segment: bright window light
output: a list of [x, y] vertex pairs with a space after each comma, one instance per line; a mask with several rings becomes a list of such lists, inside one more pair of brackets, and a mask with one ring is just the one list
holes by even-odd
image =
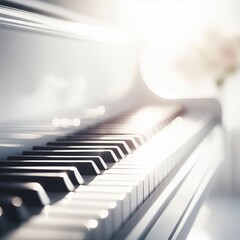
[[[201, 66], [196, 60], [196, 49], [201, 48], [204, 41], [206, 32], [213, 29], [224, 28], [228, 28], [234, 24], [234, 18], [236, 9], [234, 0], [204, 0], [200, 1], [184, 0], [132, 0], [127, 2], [128, 16], [130, 24], [131, 23], [133, 31], [140, 40], [143, 47], [140, 63], [141, 74], [146, 84], [153, 92], [162, 97], [167, 98], [204, 97], [210, 97], [216, 95], [216, 87], [212, 80], [212, 76], [205, 74], [198, 74], [202, 71]], [[184, 68], [189, 67], [187, 74]]]

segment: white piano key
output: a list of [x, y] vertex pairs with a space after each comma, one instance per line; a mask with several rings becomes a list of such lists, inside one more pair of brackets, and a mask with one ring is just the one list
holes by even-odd
[[110, 169], [103, 174], [105, 175], [117, 175], [121, 176], [121, 174], [124, 180], [124, 178], [129, 179], [129, 177], [132, 177], [133, 180], [137, 180], [142, 179], [143, 181], [144, 202], [149, 196], [150, 194], [150, 185], [149, 176], [143, 173], [139, 173], [132, 171], [128, 171], [128, 173], [126, 173], [123, 171], [116, 169]]
[[[100, 180], [101, 181], [120, 182], [122, 185], [127, 186], [137, 186], [137, 199], [138, 207], [143, 203], [144, 199], [144, 191], [146, 191], [148, 191], [148, 187], [147, 185], [147, 190], [145, 185], [144, 184], [144, 177], [142, 176], [130, 175], [112, 174], [104, 174], [95, 177], [93, 182]], [[144, 186], [145, 188], [145, 190], [144, 190]]]
[[[102, 236], [104, 240], [105, 239], [109, 239], [115, 229], [113, 214], [113, 209], [111, 204], [109, 207], [109, 204], [104, 206], [103, 204], [99, 205], [96, 200], [94, 203], [96, 205], [90, 204], [85, 203], [78, 200], [77, 204], [72, 204], [70, 203], [66, 204], [64, 203], [56, 205], [49, 207], [47, 214], [48, 217], [64, 217], [62, 218], [69, 217], [75, 219], [77, 222], [80, 218], [80, 221], [86, 218], [87, 219], [95, 219], [98, 221], [98, 225], [96, 229], [97, 230], [97, 234]], [[113, 207], [116, 207], [116, 203], [115, 206]]]
[[154, 168], [151, 164], [151, 166], [145, 166], [133, 165], [129, 164], [129, 166], [126, 162], [123, 164], [120, 163], [115, 165], [107, 172], [113, 172], [125, 174], [142, 174], [147, 177], [148, 177], [149, 190], [149, 194], [151, 194], [154, 190], [156, 186], [155, 183]]
[[[86, 200], [90, 202], [94, 201], [95, 202], [96, 201], [105, 203], [109, 201], [113, 201], [116, 202], [117, 206], [115, 210], [114, 217], [114, 219], [115, 229], [119, 229], [124, 223], [124, 215], [126, 215], [125, 211], [126, 211], [129, 209], [123, 206], [125, 206], [125, 202], [124, 201], [126, 197], [126, 194], [124, 193], [105, 193], [97, 192], [99, 193], [93, 192], [81, 192], [79, 193], [72, 193], [70, 194], [71, 202], [76, 202], [76, 203], [80, 200]], [[65, 198], [65, 200], [70, 195], [68, 194]]]
[[[150, 164], [142, 163], [144, 162], [139, 162], [135, 159], [128, 161], [128, 159], [123, 159], [120, 163], [116, 164], [116, 167], [118, 169], [125, 169], [123, 168], [132, 169], [143, 169], [147, 171], [149, 175], [149, 181], [152, 182], [153, 182], [154, 189], [154, 191], [159, 184], [160, 184], [161, 180], [164, 177], [159, 177], [163, 175], [162, 174], [161, 172], [163, 167], [163, 163], [162, 162], [158, 163], [159, 162], [154, 162]], [[113, 170], [115, 167], [115, 166], [113, 166]], [[149, 170], [146, 170], [147, 169]]]
[[117, 201], [106, 200], [102, 201], [97, 200], [93, 199], [92, 200], [88, 199], [74, 199], [73, 200], [71, 196], [70, 199], [67, 197], [60, 201], [54, 205], [54, 208], [60, 208], [79, 209], [85, 208], [99, 210], [107, 210], [109, 214], [107, 220], [107, 226], [106, 233], [107, 231], [111, 232], [107, 235], [109, 235], [109, 238], [113, 232], [117, 231], [120, 226], [119, 224], [115, 223], [115, 216], [113, 215], [120, 214], [121, 209], [120, 208], [120, 204], [117, 203]]
[[9, 240], [22, 240], [20, 239], [29, 240], [79, 240], [85, 240], [86, 238], [87, 233], [85, 231], [77, 230], [64, 230], [60, 228], [58, 229], [52, 229], [34, 226], [29, 227], [28, 225], [23, 225], [19, 228], [8, 235], [5, 237]]
[[130, 203], [131, 201], [130, 196], [131, 188], [129, 187], [119, 187], [119, 188], [104, 186], [106, 187], [98, 186], [90, 186], [82, 185], [81, 187], [77, 188], [75, 192], [80, 193], [84, 192], [89, 193], [89, 192], [98, 193], [124, 193], [126, 194], [125, 199], [121, 202], [123, 202], [123, 221], [125, 221], [129, 218], [130, 214], [130, 208], [131, 204]]
[[138, 205], [138, 199], [137, 186], [137, 182], [130, 182], [126, 184], [122, 183], [123, 182], [117, 181], [97, 180], [98, 181], [93, 181], [87, 185], [90, 186], [99, 186], [106, 187], [104, 186], [116, 188], [126, 187], [130, 187], [131, 189], [129, 193], [130, 197], [130, 214], [133, 214], [136, 209], [137, 209]]
[[30, 219], [28, 223], [32, 225], [30, 226], [35, 226], [44, 227], [52, 229], [77, 230], [84, 230], [89, 229], [91, 230], [95, 228], [99, 224], [97, 223], [93, 226], [92, 227], [91, 220], [93, 220], [97, 222], [96, 216], [92, 215], [89, 215], [85, 217], [81, 215], [81, 222], [79, 218], [78, 222], [72, 215], [71, 217], [62, 215], [62, 217], [60, 213], [58, 216], [50, 214], [40, 214], [42, 215], [35, 216]]
[[69, 218], [76, 221], [76, 222], [80, 222], [85, 223], [88, 228], [90, 227], [90, 222], [92, 219], [96, 220], [98, 223], [97, 227], [94, 230], [98, 236], [103, 236], [104, 239], [111, 236], [112, 232], [111, 233], [113, 222], [111, 216], [110, 214], [109, 216], [109, 210], [105, 208], [101, 208], [94, 207], [90, 208], [85, 206], [74, 208], [68, 207], [63, 204], [61, 205], [55, 206], [51, 206], [44, 212], [48, 218], [61, 218], [65, 219]]
[[[102, 229], [98, 229], [99, 221], [95, 218], [98, 218], [94, 215], [88, 217], [74, 218], [71, 216], [51, 216], [49, 217], [45, 215], [41, 214], [33, 217], [27, 222], [28, 226], [28, 228], [37, 228], [50, 229], [57, 230], [61, 229], [65, 231], [77, 231], [84, 232], [88, 236], [92, 235], [93, 239], [97, 239]], [[100, 230], [99, 232], [97, 231]]]

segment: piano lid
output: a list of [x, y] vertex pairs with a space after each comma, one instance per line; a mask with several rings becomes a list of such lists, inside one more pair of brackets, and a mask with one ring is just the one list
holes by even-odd
[[[88, 106], [92, 106], [96, 107], [107, 102], [115, 101], [123, 97], [129, 90], [135, 81], [137, 69], [137, 56], [136, 49], [127, 35], [118, 31], [99, 25], [95, 25], [90, 20], [89, 24], [70, 21], [51, 16], [48, 16], [31, 11], [14, 8], [11, 6], [0, 6], [0, 72], [1, 79], [0, 96], [1, 122], [8, 120], [19, 119], [27, 117], [48, 116], [61, 116], [73, 109], [79, 109]], [[128, 102], [128, 106], [135, 103]], [[6, 3], [15, 1], [3, 1]], [[53, 5], [50, 6], [54, 9]], [[106, 105], [103, 106], [107, 109]]]

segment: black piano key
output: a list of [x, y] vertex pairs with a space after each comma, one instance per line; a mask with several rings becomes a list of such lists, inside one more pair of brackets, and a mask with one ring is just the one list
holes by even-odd
[[69, 160], [57, 160], [59, 161], [51, 160], [13, 160], [11, 161], [0, 161], [0, 166], [46, 166], [44, 167], [53, 166], [73, 166], [77, 168], [81, 175], [96, 175], [100, 174], [100, 171], [96, 165], [93, 161], [87, 161], [89, 160], [84, 161], [82, 160], [78, 161], [78, 160], [73, 161]]
[[50, 151], [44, 150], [37, 150], [35, 151], [23, 151], [23, 155], [39, 155], [52, 156], [50, 155], [59, 156], [78, 156], [82, 157], [87, 156], [97, 156], [102, 157], [102, 159], [106, 162], [111, 163], [115, 163], [119, 161], [119, 160], [112, 150], [107, 150], [48, 150]]
[[122, 141], [126, 142], [126, 143], [131, 150], [136, 150], [141, 143], [140, 142], [136, 140], [134, 136], [122, 135], [97, 135], [91, 134], [85, 135], [87, 134], [83, 134], [77, 133], [79, 134], [74, 134], [68, 135], [64, 137], [60, 137], [55, 140], [60, 141], [76, 141], [83, 140], [87, 141], [89, 140], [96, 141], [100, 140], [109, 141]]
[[89, 160], [94, 162], [100, 170], [106, 170], [108, 167], [101, 157], [95, 156], [97, 157], [87, 156], [82, 157], [78, 156], [62, 156], [58, 155], [44, 156], [38, 155], [17, 155], [13, 156], [9, 156], [8, 159], [9, 160], [43, 160], [58, 161], [62, 160], [75, 161], [79, 162]]
[[24, 221], [29, 217], [29, 213], [23, 201], [20, 197], [16, 196], [6, 195], [0, 195], [0, 205], [5, 212], [7, 216], [8, 219], [12, 222], [14, 222], [19, 223]]
[[63, 146], [56, 144], [57, 145], [45, 146], [35, 146], [34, 145], [33, 150], [109, 150], [113, 151], [115, 155], [116, 155], [118, 159], [122, 159], [125, 156], [119, 147], [115, 146], [76, 146], [70, 146], [72, 145], [67, 146]]
[[[76, 138], [83, 136], [86, 136], [86, 139], [81, 139], [84, 140], [95, 140], [90, 138], [96, 138], [96, 140], [110, 140], [117, 141], [122, 140], [126, 141], [126, 138], [127, 140], [129, 135], [138, 145], [142, 145], [145, 141], [143, 136], [140, 134], [131, 134], [109, 133], [102, 133], [97, 131], [81, 130], [81, 131], [62, 137], [57, 138], [57, 140], [62, 138], [75, 137], [76, 135]], [[99, 139], [99, 138], [103, 138], [104, 139]]]
[[31, 173], [22, 173], [17, 172], [13, 173], [1, 173], [0, 176], [0, 181], [5, 182], [24, 182], [22, 183], [31, 182], [36, 182], [42, 185], [46, 190], [50, 191], [65, 192], [69, 192], [75, 190], [74, 186], [68, 177], [66, 173], [37, 173], [39, 172]]
[[39, 183], [31, 182], [27, 183], [11, 182], [2, 182], [1, 180], [0, 185], [0, 194], [16, 195], [22, 198], [25, 204], [31, 206], [36, 206], [41, 207], [50, 204], [50, 200], [47, 194], [43, 188]]
[[95, 141], [93, 140], [79, 140], [77, 141], [62, 141], [48, 142], [47, 145], [50, 146], [52, 145], [57, 146], [57, 145], [62, 146], [70, 146], [68, 145], [75, 146], [112, 146], [117, 146], [121, 149], [124, 154], [128, 154], [131, 153], [131, 149], [128, 146], [124, 141], [118, 141], [100, 140]]
[[84, 181], [78, 170], [74, 167], [35, 167], [31, 166], [21, 167], [8, 167], [4, 166], [6, 167], [0, 167], [0, 173], [42, 173], [63, 173], [67, 174], [69, 178], [74, 185], [79, 185], [84, 184]]

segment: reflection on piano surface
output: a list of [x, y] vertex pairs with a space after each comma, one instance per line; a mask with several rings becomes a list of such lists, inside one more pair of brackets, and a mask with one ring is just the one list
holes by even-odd
[[[30, 1], [29, 5], [12, 1], [4, 1], [0, 7], [0, 69], [1, 73], [0, 104], [1, 115], [0, 126], [0, 235], [3, 239], [185, 239], [205, 194], [222, 160], [222, 140], [220, 124], [220, 111], [217, 103], [209, 99], [168, 101], [157, 97], [150, 92], [144, 84], [138, 71], [137, 50], [130, 38], [116, 31], [91, 23], [78, 23], [56, 16], [53, 5]], [[47, 5], [53, 14], [46, 14]]]

